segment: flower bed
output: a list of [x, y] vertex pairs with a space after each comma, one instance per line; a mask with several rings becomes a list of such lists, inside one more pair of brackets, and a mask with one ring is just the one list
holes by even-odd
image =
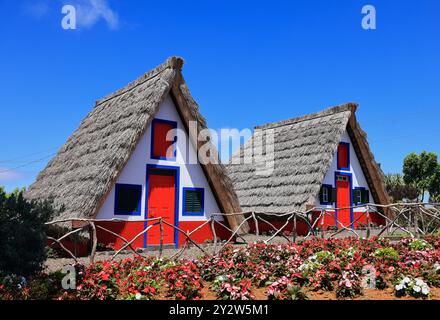
[[[139, 300], [158, 299], [204, 299], [206, 295], [219, 299], [230, 300], [268, 299], [281, 300], [292, 300], [312, 298], [318, 294], [325, 293], [341, 299], [361, 297], [374, 291], [400, 298], [438, 298], [433, 294], [440, 286], [440, 236], [433, 236], [420, 240], [405, 239], [395, 244], [383, 239], [360, 240], [352, 238], [323, 240], [318, 238], [294, 244], [278, 244], [268, 245], [261, 243], [256, 243], [243, 247], [226, 246], [220, 255], [213, 257], [205, 256], [193, 261], [185, 260], [172, 261], [168, 260], [134, 258], [111, 262], [107, 261], [99, 262], [86, 268], [77, 268], [77, 290], [66, 291], [54, 285], [57, 289], [47, 290], [47, 298], [64, 299], [135, 299]], [[0, 299], [35, 299], [29, 288], [39, 288], [35, 281], [50, 277], [42, 275], [28, 281], [18, 278], [0, 277]], [[53, 279], [45, 282], [53, 284]]]

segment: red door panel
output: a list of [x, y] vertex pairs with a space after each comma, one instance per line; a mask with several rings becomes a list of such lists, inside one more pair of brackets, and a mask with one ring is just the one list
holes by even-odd
[[[342, 223], [346, 227], [350, 226], [351, 222], [350, 210], [351, 200], [350, 177], [345, 175], [336, 175], [336, 197], [337, 201], [336, 208], [348, 208], [346, 209], [341, 209], [337, 211], [337, 216], [338, 222]], [[337, 227], [342, 227], [339, 223]]]
[[[175, 176], [172, 175], [149, 174], [148, 198], [147, 219], [161, 217], [170, 224], [175, 225]], [[160, 241], [160, 230], [159, 226], [156, 226], [147, 231], [147, 245], [159, 245]], [[174, 235], [174, 229], [168, 225], [164, 225], [163, 228], [164, 233], [163, 238], [163, 244], [175, 244]], [[152, 221], [147, 224], [151, 225]]]

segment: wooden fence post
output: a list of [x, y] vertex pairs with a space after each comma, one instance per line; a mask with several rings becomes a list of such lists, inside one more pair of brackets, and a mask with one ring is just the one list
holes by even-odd
[[93, 263], [94, 261], [95, 256], [97, 247], [97, 234], [96, 227], [93, 221], [89, 223], [91, 224], [90, 225], [92, 230], [92, 248], [90, 258], [90, 262]]
[[369, 239], [370, 237], [371, 232], [370, 225], [369, 205], [367, 203], [366, 210], [366, 216], [367, 230], [366, 239]]
[[294, 216], [294, 227], [293, 236], [293, 240], [294, 244], [296, 242], [297, 234], [297, 214], [295, 211]]
[[217, 252], [216, 251], [217, 245], [217, 236], [215, 228], [215, 217], [213, 216], [211, 216], [211, 230], [213, 234], [213, 253]]
[[159, 258], [163, 257], [162, 256], [163, 250], [163, 218], [161, 217], [159, 221], [160, 233], [160, 239], [159, 254]]
[[256, 236], [259, 236], [259, 225], [257, 219], [255, 215], [255, 212], [252, 212], [253, 220], [254, 220], [255, 228]]
[[420, 212], [420, 204], [417, 204], [416, 207], [416, 209], [414, 213], [414, 222], [415, 234], [415, 238], [420, 238], [419, 230], [418, 225], [418, 215]]

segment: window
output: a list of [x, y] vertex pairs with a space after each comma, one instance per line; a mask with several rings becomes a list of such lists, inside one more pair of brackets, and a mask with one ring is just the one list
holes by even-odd
[[354, 204], [356, 205], [360, 205], [369, 203], [369, 191], [363, 187], [356, 187], [353, 192]]
[[115, 198], [114, 215], [140, 215], [141, 213], [142, 186], [140, 185], [120, 184], [116, 184], [115, 189]]
[[320, 198], [320, 204], [325, 205], [329, 205], [335, 202], [335, 189], [331, 186], [333, 185], [323, 185], [321, 188], [319, 196]]
[[170, 160], [175, 160], [176, 154], [176, 144], [177, 138], [176, 134], [177, 122], [159, 119], [153, 119], [152, 124], [151, 151], [151, 158], [155, 159]]
[[204, 188], [183, 188], [183, 215], [197, 215], [202, 216], [204, 213]]
[[340, 170], [349, 170], [350, 164], [349, 147], [349, 143], [341, 142], [338, 147], [337, 156], [337, 169]]

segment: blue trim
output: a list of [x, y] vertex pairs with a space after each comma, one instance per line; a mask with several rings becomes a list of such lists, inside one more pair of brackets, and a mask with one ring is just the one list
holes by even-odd
[[[365, 204], [362, 201], [362, 193], [361, 196], [361, 200], [360, 202], [356, 202], [354, 198], [354, 192], [353, 195], [353, 201], [354, 205], [360, 205]], [[354, 190], [366, 190], [366, 188], [364, 187], [354, 187]]]
[[[182, 215], [185, 216], [204, 216], [204, 188], [186, 187], [184, 187], [183, 190], [183, 195], [182, 199], [183, 203], [183, 208]], [[201, 207], [202, 211], [200, 212], [186, 212], [186, 205], [185, 207], [186, 201], [186, 191], [201, 191], [202, 195], [202, 200]]]
[[[116, 183], [115, 186], [114, 210], [114, 215], [123, 215], [136, 216], [140, 216], [141, 214], [142, 191], [142, 185], [126, 184], [120, 184]], [[128, 212], [118, 211], [117, 210], [119, 204], [118, 200], [119, 196], [120, 188], [124, 188], [135, 189], [140, 192], [140, 195], [137, 206], [137, 210], [132, 212]]]
[[[350, 193], [350, 222], [351, 228], [355, 229], [354, 228], [353, 221], [354, 223], [354, 215], [352, 205], [353, 207], [353, 187], [352, 185], [353, 181], [352, 177], [352, 173], [336, 171], [335, 174], [335, 185], [336, 191], [335, 208], [339, 207], [338, 206], [337, 195], [338, 195], [337, 184], [337, 177], [338, 175], [343, 176], [348, 176], [350, 181], [349, 191]], [[337, 227], [338, 225], [338, 213], [336, 208], [335, 210], [335, 223]]]
[[151, 159], [162, 160], [175, 161], [176, 159], [176, 147], [177, 137], [176, 135], [174, 140], [173, 147], [174, 145], [173, 157], [169, 158], [165, 156], [155, 156], [153, 153], [154, 150], [155, 126], [158, 123], [163, 123], [167, 124], [172, 125], [174, 129], [177, 129], [177, 122], [175, 121], [166, 120], [164, 119], [154, 118], [152, 121], [151, 130], [151, 134], [150, 153], [150, 157]]
[[[350, 170], [350, 144], [346, 142], [340, 142], [338, 146], [337, 159], [337, 170]], [[346, 145], [347, 149], [347, 167], [339, 167], [339, 145]]]
[[[176, 166], [167, 166], [163, 165], [147, 164], [146, 175], [146, 187], [145, 202], [145, 206], [144, 215], [146, 220], [148, 217], [148, 199], [149, 181], [150, 169], [160, 169], [174, 171], [175, 181], [175, 221], [174, 223], [177, 228], [179, 225], [179, 193], [180, 171], [180, 167]], [[178, 230], [174, 228], [174, 238], [175, 248], [178, 248]], [[145, 232], [144, 237], [144, 247], [147, 248], [147, 235]], [[148, 221], [145, 221], [144, 228], [148, 228]]]
[[[331, 198], [331, 194], [333, 187], [332, 185], [327, 184], [323, 184], [321, 188], [327, 187], [325, 188], [329, 189], [328, 199], [330, 200]], [[333, 203], [332, 201], [328, 201], [326, 202], [322, 201], [321, 203], [321, 195], [319, 196], [320, 204], [323, 205], [332, 205]]]

